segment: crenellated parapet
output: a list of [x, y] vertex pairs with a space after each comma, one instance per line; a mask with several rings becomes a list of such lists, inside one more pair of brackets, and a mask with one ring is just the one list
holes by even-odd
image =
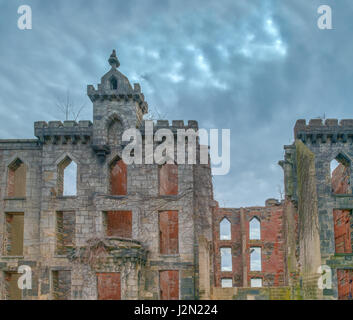
[[119, 89], [112, 89], [104, 87], [102, 84], [99, 84], [96, 90], [93, 85], [87, 85], [87, 94], [92, 102], [99, 101], [103, 101], [107, 100], [109, 101], [128, 102], [129, 100], [137, 102], [143, 113], [144, 114], [148, 112], [148, 105], [142, 92], [139, 84], [135, 83], [133, 88], [129, 85], [125, 85]]
[[332, 143], [341, 142], [345, 143], [349, 141], [353, 141], [353, 119], [343, 119], [339, 121], [336, 119], [327, 119], [324, 121], [321, 119], [311, 119], [307, 125], [305, 119], [301, 119], [296, 122], [294, 129], [294, 133], [295, 139], [302, 140], [304, 144], [309, 141], [314, 144], [317, 143], [325, 143], [330, 142]]
[[48, 123], [44, 121], [34, 122], [34, 133], [41, 143], [64, 144], [72, 143], [73, 144], [81, 143], [85, 144], [89, 142], [91, 138], [92, 134], [92, 121], [78, 121], [80, 122], [72, 121], [49, 121]]

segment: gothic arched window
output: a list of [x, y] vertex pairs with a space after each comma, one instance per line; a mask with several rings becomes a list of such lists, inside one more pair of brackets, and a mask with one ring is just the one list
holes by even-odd
[[71, 158], [67, 156], [59, 163], [58, 168], [58, 172], [57, 183], [58, 195], [63, 196], [75, 196], [77, 193], [77, 165]]
[[261, 225], [260, 220], [256, 217], [254, 217], [250, 220], [249, 225], [249, 239], [252, 240], [260, 240], [261, 238]]
[[223, 218], [221, 222], [220, 223], [220, 240], [231, 240], [231, 225], [230, 221], [226, 218]]
[[26, 195], [26, 165], [18, 158], [15, 160], [9, 165], [8, 170], [8, 196], [13, 197], [25, 197]]
[[110, 194], [113, 195], [126, 195], [127, 193], [127, 167], [126, 165], [120, 157], [117, 157], [111, 162], [109, 170], [110, 186]]
[[350, 160], [340, 153], [336, 158], [332, 160], [330, 164], [331, 184], [332, 193], [337, 194], [351, 194], [352, 192], [350, 185], [350, 174], [351, 176], [350, 167]]

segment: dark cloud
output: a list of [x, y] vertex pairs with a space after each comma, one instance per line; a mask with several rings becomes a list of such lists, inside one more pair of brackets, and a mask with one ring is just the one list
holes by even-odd
[[297, 118], [312, 118], [321, 116], [352, 119], [350, 101], [353, 101], [351, 60], [353, 55], [353, 44], [351, 38], [353, 27], [353, 3], [349, 0], [332, 2], [334, 30], [321, 31], [317, 27], [317, 9], [323, 1], [313, 0], [285, 1], [281, 0], [163, 1], [77, 1], [66, 0], [56, 1], [26, 1], [33, 9], [33, 30], [21, 31], [17, 29], [17, 8], [24, 2], [1, 0], [0, 5], [0, 46], [1, 50], [0, 73], [0, 137], [5, 138], [33, 137], [33, 122], [39, 120], [52, 120], [62, 117], [55, 107], [56, 100], [63, 97], [69, 88], [73, 99], [79, 104], [87, 103], [80, 119], [92, 117], [91, 103], [86, 96], [86, 84], [97, 84], [108, 68], [107, 59], [112, 49], [116, 47], [121, 64], [120, 70], [133, 82], [140, 82], [150, 107], [171, 119], [197, 119], [201, 128], [231, 128], [231, 172], [226, 176], [215, 177], [215, 195], [222, 205], [231, 206], [262, 205], [267, 197], [278, 197], [278, 187], [282, 185], [282, 171], [276, 162], [283, 157], [283, 145], [292, 143], [292, 129]]

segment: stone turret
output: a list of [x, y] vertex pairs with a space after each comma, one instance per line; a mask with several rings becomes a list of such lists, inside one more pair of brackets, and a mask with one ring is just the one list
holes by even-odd
[[128, 128], [139, 127], [142, 121], [143, 115], [147, 113], [148, 109], [148, 105], [145, 100], [139, 84], [136, 84], [132, 87], [127, 77], [116, 69], [121, 65], [116, 55], [116, 51], [114, 49], [108, 60], [111, 68], [101, 79], [101, 83], [99, 83], [96, 90], [93, 85], [87, 85], [87, 93], [93, 104], [93, 145], [95, 150], [103, 150], [107, 153], [110, 148], [109, 135], [120, 135], [116, 140], [120, 141], [122, 132]]

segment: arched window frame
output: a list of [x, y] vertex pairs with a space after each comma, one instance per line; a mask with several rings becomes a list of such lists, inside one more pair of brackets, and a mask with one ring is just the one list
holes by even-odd
[[[330, 162], [329, 164], [330, 178], [331, 188], [331, 192], [334, 194], [352, 194], [351, 179], [351, 159], [343, 153], [339, 152]], [[346, 176], [345, 181], [341, 181], [341, 185], [340, 186], [338, 186], [334, 184], [338, 181], [334, 181], [333, 177], [335, 172], [336, 174], [338, 169], [339, 165], [344, 166], [344, 170], [343, 174], [347, 175]], [[333, 163], [337, 162], [335, 163], [337, 163], [335, 167], [333, 169]]]
[[[7, 167], [7, 196], [12, 197], [16, 197], [25, 198], [27, 193], [27, 183], [28, 167], [24, 161], [19, 157], [16, 157]], [[23, 177], [24, 183], [23, 181], [24, 186], [19, 186], [18, 177], [16, 177], [16, 171], [21, 169], [21, 166], [24, 171], [24, 179]], [[23, 188], [22, 192], [18, 191]]]
[[[109, 162], [108, 167], [108, 194], [112, 195], [121, 196], [127, 195], [128, 185], [128, 169], [127, 165], [123, 162], [122, 158], [118, 155], [117, 155]], [[113, 179], [112, 175], [112, 171], [117, 162], [120, 162], [118, 161], [122, 161], [123, 164], [125, 168], [124, 167], [124, 172], [121, 173], [123, 176], [124, 181], [122, 183], [126, 185], [120, 187], [123, 189], [120, 191], [123, 191], [118, 193], [120, 194], [115, 193], [113, 194], [114, 189], [112, 185], [112, 179]]]
[[[230, 220], [226, 217], [223, 217], [219, 223], [219, 239], [222, 240], [230, 240], [232, 239], [231, 224]], [[222, 235], [222, 224], [224, 223], [228, 223], [227, 225], [227, 229], [229, 228], [227, 235]]]
[[[259, 217], [258, 216], [254, 216], [250, 219], [249, 224], [249, 240], [261, 240], [261, 221]], [[257, 235], [254, 235], [253, 228], [254, 228], [252, 224], [254, 223], [252, 222], [257, 222], [259, 227], [259, 230]]]
[[[67, 196], [77, 196], [78, 192], [78, 180], [79, 166], [78, 161], [71, 156], [69, 155], [63, 155], [65, 156], [61, 157], [59, 161], [57, 161], [57, 195], [60, 196], [66, 197]], [[70, 193], [66, 192], [68, 191], [65, 187], [65, 172], [67, 169], [73, 162], [76, 166], [75, 175], [74, 177], [75, 181], [75, 191], [74, 193]]]

